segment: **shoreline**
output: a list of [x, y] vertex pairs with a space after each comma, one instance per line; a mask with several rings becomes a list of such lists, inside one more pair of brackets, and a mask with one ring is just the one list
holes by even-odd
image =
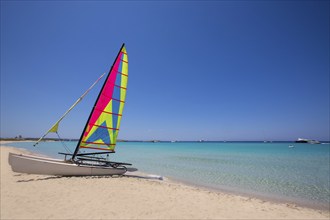
[[[161, 176], [157, 174], [151, 174], [138, 170], [140, 171], [129, 173], [128, 171], [125, 176], [135, 177], [146, 179], [159, 179], [169, 182], [177, 184], [182, 184], [193, 187], [216, 193], [222, 193], [237, 196], [247, 197], [253, 199], [257, 199], [266, 202], [266, 201], [278, 204], [286, 204], [287, 206], [307, 208], [315, 210], [324, 211], [330, 211], [328, 204], [322, 203], [313, 202], [306, 200], [302, 200], [296, 199], [289, 197], [283, 197], [270, 194], [250, 192], [239, 189], [213, 186], [204, 185], [173, 177]], [[24, 148], [10, 147], [16, 149], [21, 150], [25, 153], [47, 157], [51, 157], [51, 156], [44, 154], [36, 152], [32, 152]], [[10, 143], [14, 143], [18, 141], [6, 141], [0, 140], [0, 145], [6, 147], [5, 144], [9, 147]], [[22, 140], [18, 142], [31, 142], [31, 140]], [[52, 141], [45, 141], [48, 142], [54, 142]]]
[[264, 202], [269, 202], [277, 204], [284, 204], [291, 207], [298, 207], [311, 209], [321, 211], [326, 211], [324, 212], [330, 211], [328, 206], [327, 208], [326, 204], [320, 203], [313, 203], [306, 200], [295, 200], [289, 197], [284, 198], [279, 196], [269, 195], [261, 193], [257, 193], [245, 191], [241, 191], [238, 189], [229, 189], [218, 187], [207, 186], [187, 181], [173, 178], [165, 177], [170, 181], [178, 184], [182, 184], [202, 189], [208, 191], [216, 193], [221, 193], [228, 194], [234, 196], [238, 196], [247, 197], [247, 198], [260, 200]]
[[[4, 146], [1, 142], [1, 219], [17, 219], [21, 218], [42, 219], [97, 219], [101, 218], [114, 219], [129, 219], [133, 218], [144, 219], [203, 219], [207, 218], [216, 219], [222, 218], [266, 219], [328, 219], [330, 216], [328, 211], [308, 208], [286, 203], [278, 203], [242, 195], [233, 194], [221, 191], [216, 191], [203, 187], [187, 184], [167, 178], [163, 182], [154, 176], [140, 172], [136, 172], [118, 178], [110, 177], [60, 177], [13, 173], [7, 161], [8, 152], [27, 153], [27, 151], [8, 146]], [[87, 204], [95, 204], [91, 208]], [[112, 211], [107, 212], [110, 206]], [[40, 210], [40, 206], [45, 207]], [[105, 209], [100, 209], [99, 205]]]

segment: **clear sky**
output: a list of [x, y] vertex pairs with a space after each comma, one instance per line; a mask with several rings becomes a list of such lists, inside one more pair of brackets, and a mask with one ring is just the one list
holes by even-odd
[[[108, 71], [122, 43], [125, 42], [129, 57], [129, 76], [127, 98], [119, 138], [133, 140], [151, 139], [172, 140], [294, 140], [300, 137], [323, 140], [329, 140], [329, 83], [329, 1], [136, 1], [1, 1], [1, 137], [11, 137], [19, 135], [26, 137], [40, 137], [101, 74]], [[100, 83], [62, 122], [59, 132], [62, 137], [79, 138], [100, 88]]]

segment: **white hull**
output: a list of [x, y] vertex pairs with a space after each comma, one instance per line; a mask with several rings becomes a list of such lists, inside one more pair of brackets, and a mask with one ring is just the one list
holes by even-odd
[[106, 167], [79, 165], [69, 162], [62, 160], [43, 157], [27, 155], [9, 153], [9, 163], [11, 167], [14, 172], [32, 174], [46, 175], [69, 176], [85, 176], [108, 175], [120, 175], [124, 174], [127, 170], [126, 168], [118, 167], [119, 168]]

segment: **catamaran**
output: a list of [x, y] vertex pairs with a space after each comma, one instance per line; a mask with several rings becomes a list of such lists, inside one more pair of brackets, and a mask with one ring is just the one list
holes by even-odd
[[[115, 152], [115, 148], [124, 106], [125, 102], [128, 77], [128, 56], [124, 43], [119, 51], [117, 56], [108, 74], [94, 105], [75, 149], [74, 152], [60, 153], [65, 156], [64, 160], [32, 155], [19, 154], [9, 153], [9, 163], [14, 172], [33, 174], [49, 175], [70, 176], [101, 175], [121, 175], [128, 171], [135, 171], [135, 168], [126, 168], [133, 164], [109, 161], [109, 155]], [[34, 145], [37, 145], [49, 132], [57, 133], [60, 122], [84, 97], [105, 74], [103, 74], [68, 110]]]

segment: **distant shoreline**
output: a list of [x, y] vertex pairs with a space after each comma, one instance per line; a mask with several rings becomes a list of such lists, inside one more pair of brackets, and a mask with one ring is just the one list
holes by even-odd
[[[117, 140], [117, 142], [143, 142], [162, 143], [170, 143], [168, 142], [176, 143], [207, 143], [294, 143], [297, 141], [285, 141], [287, 140], [279, 141], [262, 141], [258, 140], [254, 141], [226, 141], [220, 140], [212, 141], [202, 140], [204, 141], [196, 140], [187, 140], [179, 141], [161, 140]], [[19, 139], [11, 138], [0, 138], [0, 141], [9, 141], [13, 142], [30, 141], [36, 141], [40, 139], [38, 138], [23, 138]], [[80, 140], [78, 139], [73, 139], [65, 138], [60, 140], [57, 138], [44, 138], [43, 141], [70, 141], [75, 142]], [[322, 143], [330, 143], [330, 141], [319, 141]]]

